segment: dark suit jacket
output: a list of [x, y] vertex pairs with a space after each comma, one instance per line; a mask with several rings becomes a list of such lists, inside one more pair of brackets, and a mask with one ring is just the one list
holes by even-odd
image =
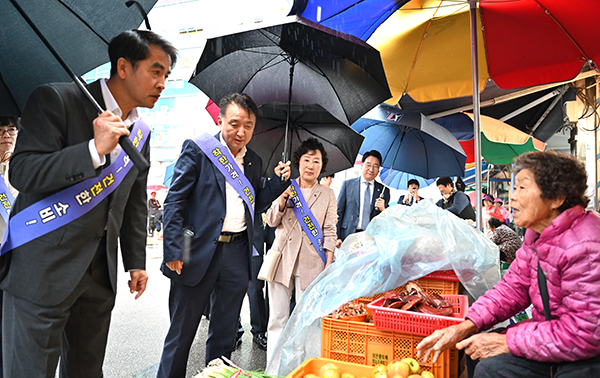
[[[345, 180], [342, 185], [337, 201], [337, 211], [338, 215], [337, 234], [339, 239], [344, 240], [349, 235], [355, 233], [357, 224], [359, 218], [360, 204], [360, 183], [361, 177]], [[383, 190], [383, 197], [386, 209], [389, 206], [390, 194], [389, 190], [380, 183], [375, 180], [372, 202], [374, 204], [376, 199], [380, 197]], [[373, 207], [370, 216], [370, 221], [381, 212]]]
[[[184, 227], [191, 227], [196, 235], [192, 238], [190, 262], [184, 263], [180, 276], [163, 264], [161, 270], [167, 277], [189, 286], [197, 285], [204, 276], [216, 250], [218, 238], [222, 228], [226, 213], [225, 186], [225, 178], [193, 140], [186, 140], [174, 168], [172, 183], [164, 203], [163, 222], [164, 220], [163, 263], [182, 259], [182, 231]], [[244, 173], [255, 190], [255, 211], [260, 214], [289, 186], [289, 182], [281, 185], [279, 177], [275, 176], [262, 188], [261, 182], [262, 162], [259, 156], [248, 148], [244, 160]], [[244, 202], [248, 239], [248, 269], [251, 277], [251, 262], [253, 239], [253, 224], [250, 211]]]
[[[398, 199], [397, 204], [399, 204], [407, 206], [412, 206], [403, 202], [405, 198], [405, 195], [401, 195], [399, 198], [399, 201]], [[422, 201], [424, 198], [420, 196], [419, 197], [419, 201]]]
[[[106, 228], [106, 247], [110, 281], [116, 292], [117, 262], [117, 241], [120, 237], [121, 252], [125, 269], [145, 269], [146, 225], [146, 192], [147, 172], [141, 174], [134, 165], [117, 189], [94, 208], [76, 220], [7, 253], [2, 261], [3, 269], [8, 269], [6, 276], [0, 284], [1, 289], [31, 302], [44, 306], [53, 306], [63, 301], [73, 291], [92, 261]], [[23, 126], [18, 138], [14, 155], [11, 159], [10, 182], [20, 191], [11, 214], [16, 214], [30, 205], [63, 189], [87, 179], [100, 176], [103, 167], [94, 170], [87, 143], [94, 137], [92, 121], [97, 117], [97, 111], [74, 83], [62, 83], [41, 86], [32, 93], [24, 108], [21, 122]], [[104, 104], [99, 81], [89, 85], [90, 92], [103, 108]], [[149, 136], [141, 153], [149, 160]]]

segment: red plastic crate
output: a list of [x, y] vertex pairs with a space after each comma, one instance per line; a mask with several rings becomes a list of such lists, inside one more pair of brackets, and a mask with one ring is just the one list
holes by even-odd
[[[459, 292], [459, 280], [451, 269], [450, 271], [436, 271], [415, 281], [428, 293], [443, 295], [457, 295]], [[363, 303], [366, 305], [383, 296], [385, 292], [383, 293], [379, 293], [369, 297], [360, 297], [355, 300], [359, 303]], [[390, 291], [400, 291], [407, 286], [403, 285]]]
[[376, 364], [386, 364], [396, 359], [414, 358], [419, 362], [421, 369], [432, 372], [436, 378], [458, 378], [459, 374], [458, 361], [458, 350], [454, 348], [442, 352], [437, 362], [433, 363], [430, 358], [426, 361], [416, 357], [416, 347], [425, 336], [389, 331], [379, 330], [371, 323], [363, 323], [327, 318], [322, 318], [321, 356], [330, 359], [372, 366]]
[[442, 316], [426, 314], [412, 311], [407, 311], [391, 308], [383, 307], [384, 298], [380, 298], [366, 306], [371, 310], [374, 326], [379, 329], [408, 333], [427, 336], [435, 331], [464, 321], [468, 308], [468, 298], [464, 295], [442, 295], [442, 297], [453, 304], [454, 313], [450, 316]]
[[457, 276], [454, 270], [439, 270], [441, 271], [436, 271], [429, 274], [421, 278], [424, 279], [429, 279], [445, 281], [454, 282], [460, 282], [459, 278]]

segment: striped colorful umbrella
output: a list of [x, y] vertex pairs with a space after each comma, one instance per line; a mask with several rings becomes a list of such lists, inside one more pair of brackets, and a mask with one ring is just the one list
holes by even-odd
[[[487, 163], [499, 165], [511, 164], [514, 158], [526, 152], [537, 150], [542, 151], [545, 149], [545, 143], [503, 122], [488, 116], [481, 115], [481, 153], [484, 159]], [[473, 114], [467, 113], [459, 113], [435, 119], [435, 122], [441, 125], [450, 131], [458, 140], [467, 156], [467, 163], [475, 163]]]
[[[383, 63], [393, 97], [389, 102], [394, 103], [405, 93], [420, 102], [468, 96], [472, 93], [470, 8], [468, 0], [296, 0], [302, 16], [337, 30], [352, 34], [366, 41], [381, 52]], [[574, 79], [584, 65], [598, 71], [596, 63], [600, 60], [600, 30], [593, 27], [600, 12], [600, 1], [594, 0], [562, 1], [556, 0], [479, 0], [477, 11], [477, 35], [479, 76], [478, 85], [481, 91], [491, 78], [501, 89], [513, 89]]]

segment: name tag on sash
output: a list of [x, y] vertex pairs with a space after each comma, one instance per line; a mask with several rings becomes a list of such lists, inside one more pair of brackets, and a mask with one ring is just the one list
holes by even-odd
[[326, 266], [327, 261], [323, 247], [323, 236], [321, 228], [316, 218], [310, 209], [295, 179], [291, 181], [290, 188], [292, 195], [290, 199], [293, 205], [293, 211], [299, 223], [320, 256]]
[[253, 221], [254, 219], [254, 211], [255, 193], [253, 188], [249, 181], [240, 168], [226, 146], [222, 144], [213, 136], [207, 133], [203, 133], [195, 138], [193, 140], [209, 159], [224, 176], [227, 181], [236, 191], [247, 205]]
[[[133, 166], [126, 152], [122, 151], [117, 157], [102, 173], [98, 178], [91, 178], [67, 188], [31, 205], [11, 218], [5, 233], [0, 254], [3, 254], [43, 235], [55, 230], [77, 219], [95, 207], [118, 187]], [[135, 147], [139, 150], [147, 143], [151, 128], [142, 120], [138, 120], [134, 125], [129, 137]]]

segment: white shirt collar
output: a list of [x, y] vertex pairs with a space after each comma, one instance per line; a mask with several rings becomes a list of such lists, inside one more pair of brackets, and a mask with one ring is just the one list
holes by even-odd
[[[107, 79], [101, 79], [100, 82], [102, 94], [105, 103], [106, 109], [110, 111], [114, 114], [120, 117], [123, 117], [122, 111], [107, 85]], [[140, 118], [137, 106], [131, 110], [128, 116], [124, 122], [128, 127], [134, 123]]]
[[[247, 150], [246, 146], [243, 146], [239, 153], [235, 157], [236, 160], [241, 159], [245, 156]], [[227, 148], [233, 157], [233, 154], [231, 150], [229, 148], [226, 142], [224, 141], [222, 133], [220, 133], [219, 136], [221, 144], [222, 144], [227, 147]]]
[[376, 180], [367, 181], [361, 174], [360, 178], [361, 184], [365, 184], [367, 183], [374, 184], [374, 181]]

